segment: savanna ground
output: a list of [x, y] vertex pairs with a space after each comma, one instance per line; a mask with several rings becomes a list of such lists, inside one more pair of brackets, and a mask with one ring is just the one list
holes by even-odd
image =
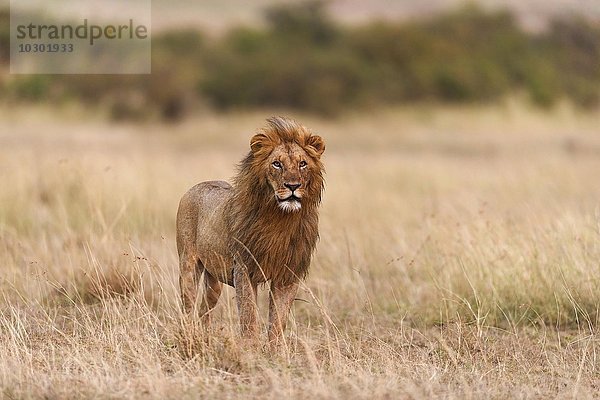
[[[598, 326], [600, 307], [600, 135], [597, 114], [579, 114], [563, 106], [552, 114], [524, 110], [522, 105], [509, 103], [502, 107], [477, 109], [405, 108], [342, 117], [333, 121], [297, 116], [326, 139], [327, 184], [321, 215], [321, 238], [309, 277], [298, 296], [287, 334], [287, 348], [278, 357], [238, 346], [233, 290], [227, 288], [215, 313], [213, 340], [206, 345], [200, 328], [183, 330], [178, 298], [174, 221], [178, 200], [189, 186], [203, 180], [231, 178], [253, 131], [270, 113], [202, 114], [180, 125], [111, 125], [96, 117], [75, 117], [79, 112], [16, 109], [0, 111], [0, 341], [0, 383], [4, 398], [242, 398], [495, 398], [600, 397]], [[260, 298], [263, 310], [267, 294], [263, 289]]]

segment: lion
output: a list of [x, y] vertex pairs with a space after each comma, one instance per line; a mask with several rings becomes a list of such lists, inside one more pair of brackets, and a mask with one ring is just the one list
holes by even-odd
[[[257, 340], [259, 335], [257, 299], [257, 285], [270, 282], [270, 296], [268, 330], [269, 343], [277, 343], [281, 340], [291, 306], [301, 280], [305, 279], [318, 238], [318, 210], [324, 189], [324, 171], [321, 159], [325, 146], [323, 139], [292, 119], [281, 117], [272, 117], [267, 120], [267, 126], [259, 130], [251, 139], [249, 152], [239, 165], [232, 185], [223, 181], [206, 181], [193, 186], [180, 200], [176, 221], [177, 243], [180, 266], [180, 287], [183, 310], [186, 315], [197, 312], [205, 326], [209, 327], [211, 310], [216, 306], [224, 283], [234, 287], [242, 337]], [[196, 309], [199, 283], [203, 274], [204, 288], [200, 306]]]

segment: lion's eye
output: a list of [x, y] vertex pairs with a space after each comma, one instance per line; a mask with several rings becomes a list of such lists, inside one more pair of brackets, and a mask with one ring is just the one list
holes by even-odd
[[273, 167], [277, 169], [281, 169], [282, 167], [281, 163], [278, 161], [274, 161], [272, 164]]
[[307, 166], [307, 162], [303, 160], [303, 162], [302, 160], [299, 164], [299, 167], [302, 169], [306, 167]]

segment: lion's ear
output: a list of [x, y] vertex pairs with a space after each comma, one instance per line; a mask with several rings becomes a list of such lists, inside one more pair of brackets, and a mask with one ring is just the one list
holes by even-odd
[[325, 144], [323, 140], [320, 136], [316, 135], [310, 135], [308, 139], [307, 140], [307, 146], [311, 147], [315, 152], [318, 158], [322, 155], [325, 150]]
[[265, 134], [261, 133], [258, 133], [251, 138], [250, 145], [251, 151], [254, 153], [258, 152], [265, 145], [268, 138]]

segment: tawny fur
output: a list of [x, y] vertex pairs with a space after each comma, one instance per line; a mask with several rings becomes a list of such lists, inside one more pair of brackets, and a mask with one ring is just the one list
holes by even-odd
[[267, 281], [271, 281], [271, 295], [269, 339], [277, 340], [285, 326], [285, 320], [300, 280], [305, 278], [318, 237], [318, 208], [324, 186], [323, 167], [320, 158], [325, 148], [323, 140], [291, 119], [276, 117], [267, 120], [269, 124], [252, 137], [248, 154], [242, 161], [232, 186], [222, 181], [203, 182], [190, 189], [181, 199], [177, 216], [177, 245], [180, 258], [180, 285], [184, 310], [189, 313], [195, 306], [200, 275], [204, 273], [204, 294], [199, 311], [208, 325], [208, 313], [216, 305], [223, 283], [235, 286], [242, 332], [246, 336], [256, 336], [257, 330], [256, 286]]

